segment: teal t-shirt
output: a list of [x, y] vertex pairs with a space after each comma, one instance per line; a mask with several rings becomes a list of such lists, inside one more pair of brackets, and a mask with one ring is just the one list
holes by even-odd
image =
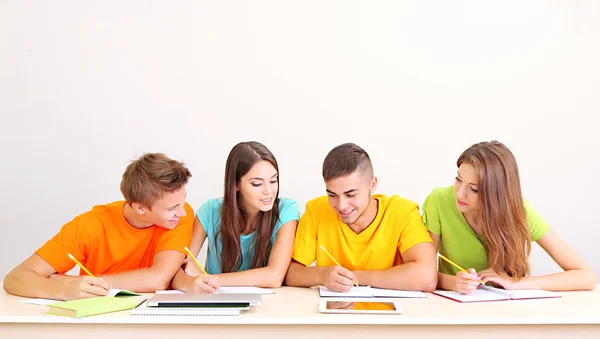
[[[221, 249], [222, 243], [219, 235], [219, 240], [215, 243], [215, 237], [219, 229], [221, 222], [221, 207], [223, 199], [211, 199], [204, 203], [197, 211], [197, 215], [207, 235], [208, 245], [206, 268], [208, 274], [216, 274], [221, 273]], [[292, 220], [299, 220], [300, 213], [298, 204], [292, 200], [284, 198], [279, 198], [279, 207], [280, 213], [279, 220], [275, 226], [271, 239], [270, 246], [274, 243], [277, 234], [282, 225]], [[242, 254], [242, 263], [240, 271], [249, 270], [253, 255], [254, 232], [247, 235], [240, 235]]]
[[[440, 235], [439, 253], [445, 256], [465, 269], [472, 268], [479, 272], [488, 268], [488, 259], [483, 243], [484, 239], [475, 233], [456, 206], [456, 200], [454, 186], [443, 188], [437, 188], [428, 196], [423, 205], [423, 220], [426, 227], [431, 233]], [[528, 202], [524, 201], [524, 206], [526, 210], [532, 241], [537, 241], [550, 229], [549, 225]], [[439, 261], [439, 271], [445, 274], [454, 275], [459, 271], [444, 260]]]

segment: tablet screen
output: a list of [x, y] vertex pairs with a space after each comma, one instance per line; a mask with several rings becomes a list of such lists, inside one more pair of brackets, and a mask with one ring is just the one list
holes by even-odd
[[388, 302], [361, 302], [339, 301], [327, 301], [326, 309], [330, 309], [351, 310], [376, 310], [395, 311], [396, 309], [394, 303]]

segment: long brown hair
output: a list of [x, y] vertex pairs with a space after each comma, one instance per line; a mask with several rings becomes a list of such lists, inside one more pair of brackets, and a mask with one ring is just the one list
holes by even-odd
[[[242, 265], [241, 246], [240, 235], [245, 228], [248, 221], [248, 217], [241, 207], [241, 196], [237, 188], [241, 178], [249, 171], [254, 164], [260, 161], [267, 161], [273, 165], [277, 172], [279, 172], [278, 164], [274, 156], [265, 146], [258, 142], [252, 141], [239, 143], [232, 148], [226, 162], [224, 185], [224, 195], [221, 210], [221, 224], [215, 238], [215, 243], [220, 236], [222, 241], [221, 256], [221, 271], [225, 273], [238, 271]], [[254, 232], [253, 255], [250, 268], [263, 267], [267, 265], [271, 247], [270, 243], [274, 228], [279, 218], [279, 190], [278, 188], [272, 210], [265, 212], [259, 211], [259, 215], [255, 218], [256, 227]]]
[[478, 191], [478, 200], [481, 213], [483, 232], [488, 259], [488, 267], [496, 271], [504, 271], [512, 277], [519, 278], [529, 274], [530, 270], [528, 257], [530, 253], [532, 240], [527, 221], [527, 215], [524, 205], [516, 159], [510, 150], [503, 144], [497, 141], [476, 143], [462, 153], [457, 162], [458, 167], [464, 163], [469, 164], [475, 168], [479, 176]]

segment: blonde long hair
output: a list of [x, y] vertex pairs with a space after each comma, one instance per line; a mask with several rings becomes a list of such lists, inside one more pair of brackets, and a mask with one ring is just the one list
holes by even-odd
[[477, 143], [465, 150], [457, 160], [457, 167], [464, 163], [471, 165], [476, 169], [479, 178], [478, 189], [478, 199], [482, 220], [483, 232], [488, 259], [488, 267], [496, 271], [503, 271], [515, 278], [520, 278], [529, 274], [530, 268], [528, 259], [531, 249], [531, 235], [527, 221], [527, 214], [524, 206], [517, 164], [515, 157], [505, 145], [497, 141]]

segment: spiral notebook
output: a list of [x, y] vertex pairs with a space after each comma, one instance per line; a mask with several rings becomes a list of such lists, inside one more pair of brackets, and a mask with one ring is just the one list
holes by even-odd
[[151, 307], [147, 306], [147, 301], [131, 311], [131, 316], [239, 316], [242, 310], [248, 310], [250, 307], [222, 308], [187, 307]]
[[529, 299], [550, 298], [558, 298], [562, 296], [556, 292], [541, 290], [505, 290], [487, 286], [484, 288], [480, 288], [468, 294], [462, 294], [457, 292], [451, 291], [436, 290], [432, 293], [460, 302], [479, 302], [492, 301], [515, 300]]

